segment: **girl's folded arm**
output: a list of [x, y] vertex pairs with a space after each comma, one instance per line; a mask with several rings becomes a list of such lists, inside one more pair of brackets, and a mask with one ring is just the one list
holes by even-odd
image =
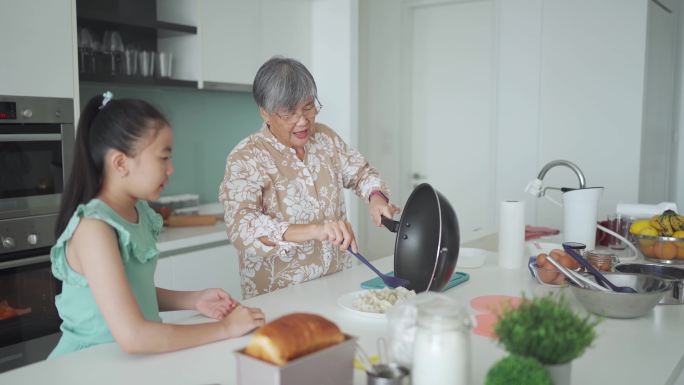
[[112, 228], [100, 220], [84, 218], [79, 225], [70, 243], [91, 289], [96, 302], [115, 340], [124, 351], [130, 353], [151, 353], [178, 350], [244, 334], [263, 323], [263, 314], [252, 309], [239, 307], [222, 321], [195, 325], [174, 325], [145, 320], [128, 283], [128, 279], [122, 262], [116, 235]]

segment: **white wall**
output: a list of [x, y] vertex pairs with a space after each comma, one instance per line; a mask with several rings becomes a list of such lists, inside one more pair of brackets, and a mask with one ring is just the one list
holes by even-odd
[[678, 23], [678, 37], [679, 35], [677, 58], [678, 58], [676, 66], [677, 70], [676, 89], [676, 108], [677, 114], [675, 117], [676, 134], [677, 162], [675, 173], [677, 177], [675, 188], [675, 200], [678, 206], [680, 212], [684, 211], [684, 140], [681, 131], [684, 126], [684, 14], [680, 11]]
[[[527, 223], [562, 227], [562, 210], [544, 201], [525, 195], [523, 189], [547, 162], [556, 159], [568, 159], [578, 164], [585, 173], [589, 185], [607, 187], [598, 212], [600, 217], [614, 211], [618, 201], [637, 202], [639, 168], [646, 28], [646, 0], [575, 0], [498, 0], [498, 39], [497, 162], [496, 203], [502, 199], [528, 199]], [[396, 190], [403, 175], [395, 166], [400, 159], [397, 130], [400, 104], [399, 71], [401, 24], [401, 2], [389, 0], [375, 0], [361, 3], [360, 112], [360, 142], [363, 150]], [[552, 169], [544, 184], [573, 187], [577, 185], [576, 177], [568, 169]], [[366, 235], [370, 252], [386, 253], [388, 241], [372, 228]]]
[[[538, 140], [539, 166], [554, 159], [568, 159], [577, 164], [584, 172], [589, 186], [604, 186], [605, 190], [599, 209], [599, 219], [614, 211], [619, 201], [634, 203], [638, 201], [641, 129], [644, 87], [647, 2], [642, 0], [577, 0], [570, 2], [563, 0], [545, 0], [542, 5], [542, 48], [539, 119], [540, 130]], [[538, 224], [560, 226], [562, 222], [559, 209], [544, 200], [539, 202]], [[571, 187], [577, 186], [575, 175], [561, 169], [552, 171], [547, 178], [549, 183]]]
[[523, 191], [524, 184], [536, 176], [539, 171], [538, 137], [539, 123], [541, 56], [541, 36], [542, 0], [509, 0], [498, 3], [499, 43], [497, 129], [498, 133], [497, 152], [497, 170], [509, 170], [497, 173], [497, 201], [508, 200], [526, 200], [526, 216], [531, 223], [536, 216], [536, 199]]
[[[359, 19], [359, 145], [362, 152], [373, 166], [377, 168], [390, 189], [392, 201], [401, 206], [405, 200], [400, 189], [401, 173], [399, 166], [401, 157], [400, 124], [400, 20], [401, 14], [398, 0], [360, 1]], [[393, 254], [395, 234], [383, 228], [377, 228], [365, 221], [361, 221], [358, 235], [362, 243], [367, 250], [365, 257], [372, 258]]]
[[[311, 72], [316, 80], [319, 98], [324, 107], [316, 120], [331, 127], [350, 145], [357, 148], [358, 116], [358, 0], [314, 0], [312, 4], [312, 27]], [[357, 212], [359, 208], [359, 199], [347, 192], [346, 197], [348, 216], [354, 228], [358, 228]]]

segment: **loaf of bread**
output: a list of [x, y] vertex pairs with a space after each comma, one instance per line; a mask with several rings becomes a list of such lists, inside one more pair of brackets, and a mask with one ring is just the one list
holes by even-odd
[[345, 337], [338, 327], [332, 322], [318, 315], [305, 313], [293, 313], [274, 320], [255, 331], [250, 342], [246, 348], [245, 353], [259, 359], [278, 365], [283, 365], [289, 361], [301, 356], [314, 352], [343, 341]]

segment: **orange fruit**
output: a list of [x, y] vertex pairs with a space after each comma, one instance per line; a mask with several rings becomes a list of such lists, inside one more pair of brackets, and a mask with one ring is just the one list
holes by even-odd
[[678, 246], [677, 249], [677, 259], [684, 259], [684, 246]]
[[674, 243], [670, 242], [658, 242], [655, 246], [655, 256], [658, 258], [668, 260], [674, 259], [677, 255], [678, 252], [677, 247]]
[[644, 256], [653, 258], [653, 257], [657, 256], [655, 254], [655, 249], [654, 245], [652, 245], [642, 246], [644, 245], [640, 246], [641, 251], [644, 255]]

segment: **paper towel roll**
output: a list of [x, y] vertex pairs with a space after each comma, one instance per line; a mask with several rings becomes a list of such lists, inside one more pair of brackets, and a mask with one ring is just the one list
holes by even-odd
[[498, 246], [499, 266], [503, 268], [512, 269], [524, 268], [525, 262], [524, 252], [525, 232], [525, 201], [502, 201], [500, 206], [499, 225], [499, 239]]

